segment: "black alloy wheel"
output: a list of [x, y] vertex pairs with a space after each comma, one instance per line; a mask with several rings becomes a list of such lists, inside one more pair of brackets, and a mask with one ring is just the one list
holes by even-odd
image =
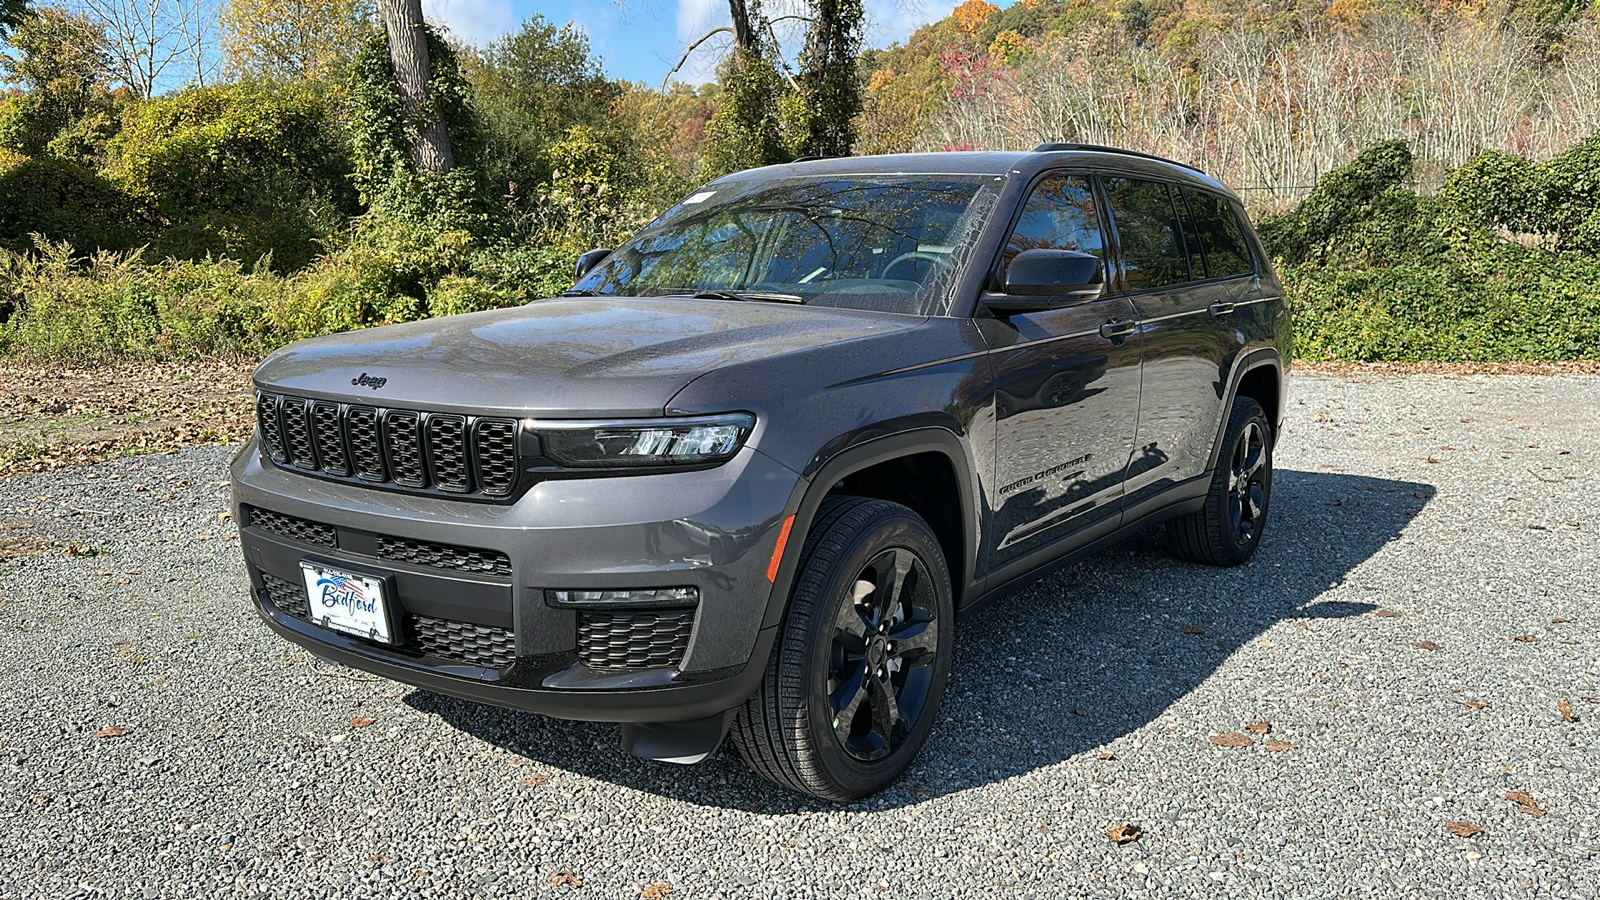
[[893, 547], [877, 554], [855, 575], [850, 602], [839, 605], [831, 640], [827, 689], [835, 736], [845, 751], [858, 760], [873, 762], [889, 755], [904, 742], [926, 706], [934, 675], [933, 664], [937, 655], [940, 624], [926, 566], [909, 547]]
[[759, 689], [735, 714], [729, 740], [751, 770], [778, 784], [825, 800], [844, 801], [872, 794], [897, 778], [917, 756], [937, 716], [951, 657], [953, 606], [951, 579], [940, 544], [928, 524], [907, 506], [881, 500], [842, 496], [825, 499], [808, 531], [783, 622]]
[[1229, 481], [1229, 521], [1236, 540], [1242, 546], [1254, 541], [1259, 526], [1264, 523], [1267, 485], [1267, 440], [1265, 430], [1258, 421], [1247, 421], [1234, 449]]
[[1190, 561], [1217, 566], [1237, 566], [1253, 556], [1265, 528], [1271, 499], [1273, 432], [1262, 406], [1248, 396], [1235, 399], [1203, 507], [1199, 511], [1168, 520], [1166, 527], [1169, 546], [1174, 555]]

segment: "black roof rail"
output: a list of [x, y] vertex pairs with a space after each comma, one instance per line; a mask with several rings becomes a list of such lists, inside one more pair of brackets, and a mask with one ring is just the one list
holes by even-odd
[[1033, 152], [1086, 151], [1108, 153], [1138, 157], [1171, 164], [1202, 174], [1205, 174], [1200, 168], [1194, 165], [1147, 153], [1102, 145], [1060, 142], [1046, 142], [1035, 147]]
[[834, 155], [807, 155], [795, 159], [790, 162], [795, 163], [799, 163], [837, 158], [841, 158]]

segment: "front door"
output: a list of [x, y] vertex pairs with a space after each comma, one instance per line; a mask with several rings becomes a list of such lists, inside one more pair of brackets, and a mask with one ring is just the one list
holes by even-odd
[[[1068, 303], [1043, 311], [978, 320], [989, 345], [995, 381], [996, 480], [990, 503], [994, 513], [994, 544], [988, 563], [991, 570], [1085, 526], [1120, 516], [1124, 477], [1134, 444], [1140, 399], [1140, 348], [1134, 305], [1124, 297]], [[1089, 176], [1054, 173], [1035, 185], [1006, 247], [1002, 266], [1019, 252], [1031, 249], [1076, 250], [1106, 258], [1100, 211]]]

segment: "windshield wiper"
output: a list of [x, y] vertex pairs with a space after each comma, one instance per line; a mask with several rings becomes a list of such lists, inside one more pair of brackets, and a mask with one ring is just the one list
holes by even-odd
[[587, 289], [573, 289], [561, 293], [558, 297], [597, 297], [602, 295], [595, 291]]
[[775, 292], [711, 290], [693, 293], [692, 297], [696, 299], [713, 299], [739, 301], [758, 301], [781, 302], [799, 304], [804, 302], [803, 298], [798, 295]]

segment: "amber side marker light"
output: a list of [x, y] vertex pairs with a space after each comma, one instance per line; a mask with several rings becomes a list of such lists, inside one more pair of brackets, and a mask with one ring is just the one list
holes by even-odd
[[796, 515], [791, 514], [783, 521], [780, 531], [766, 574], [769, 583], [775, 583], [776, 576], [781, 562], [782, 556]]

